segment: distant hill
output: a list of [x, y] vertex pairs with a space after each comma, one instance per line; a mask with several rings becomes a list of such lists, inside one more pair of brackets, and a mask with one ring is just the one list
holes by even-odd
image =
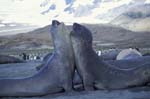
[[14, 35], [2, 36], [0, 38], [0, 49], [9, 49], [7, 48], [14, 49], [28, 49], [26, 48], [31, 49], [36, 48], [47, 47], [48, 45], [48, 48], [51, 44], [51, 42], [49, 30], [49, 26], [45, 26], [47, 27], [40, 28], [33, 31], [27, 33], [23, 33]]
[[144, 4], [140, 5], [137, 5], [127, 10], [129, 11], [124, 12], [110, 22], [111, 24], [118, 25], [125, 28], [130, 30], [139, 32], [140, 31], [149, 31], [150, 33], [150, 9], [149, 11], [150, 7], [150, 4]]
[[0, 20], [0, 36], [9, 35], [11, 35], [21, 33], [26, 33], [30, 31], [34, 31], [32, 30], [39, 28], [39, 26], [31, 25], [27, 24], [23, 23], [25, 24], [21, 23], [8, 22], [6, 21], [7, 22]]
[[[93, 46], [99, 48], [107, 47], [111, 48], [118, 47], [116, 48], [133, 47], [150, 47], [149, 39], [150, 37], [150, 32], [133, 32], [120, 27], [110, 25], [96, 24], [91, 25], [83, 24], [92, 31], [93, 35], [93, 39], [94, 43]], [[27, 33], [23, 33], [15, 35], [5, 36], [1, 36], [0, 39], [0, 49], [36, 49], [49, 48], [53, 46], [51, 37], [50, 32], [50, 25], [43, 27]], [[69, 26], [68, 27], [71, 31], [72, 26]]]

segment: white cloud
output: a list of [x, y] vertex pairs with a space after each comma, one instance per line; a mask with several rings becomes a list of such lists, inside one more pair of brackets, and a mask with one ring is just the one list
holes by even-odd
[[[37, 25], [46, 25], [52, 22], [51, 21], [51, 20], [56, 19], [69, 23], [72, 22], [90, 23], [107, 22], [107, 20], [99, 20], [95, 18], [98, 14], [103, 14], [107, 15], [106, 13], [110, 10], [116, 7], [126, 4], [134, 3], [136, 0], [99, 0], [103, 2], [96, 2], [98, 3], [96, 6], [93, 3], [94, 0], [74, 0], [76, 1], [72, 4], [72, 8], [75, 10], [74, 13], [70, 14], [67, 14], [69, 13], [64, 11], [64, 10], [67, 6], [65, 0], [0, 0], [0, 20], [4, 20], [3, 23], [16, 22], [23, 23], [27, 23]], [[42, 16], [41, 12], [45, 11], [50, 8], [48, 7], [53, 4], [57, 5], [55, 10], [51, 10], [50, 12], [43, 15]], [[150, 0], [146, 0], [145, 4], [146, 3], [150, 3]], [[76, 16], [83, 16], [81, 17], [74, 17]], [[90, 8], [93, 7], [94, 7], [95, 6], [95, 8]], [[139, 1], [141, 1], [142, 0], [137, 0]], [[84, 10], [84, 14], [83, 12]]]
[[73, 7], [75, 7], [75, 8], [81, 5], [85, 6], [86, 5], [92, 5], [94, 0], [76, 0], [74, 3]]
[[5, 20], [4, 19], [1, 23], [5, 24], [10, 23], [12, 23], [12, 21]]
[[40, 25], [38, 24], [44, 24], [44, 22], [46, 22], [45, 24], [47, 23], [47, 19], [49, 19], [39, 13], [43, 10], [40, 7], [40, 5], [42, 1], [43, 0], [22, 0], [24, 1], [16, 0], [1, 0], [0, 3], [0, 14], [1, 18], [0, 16], [1, 19], [0, 20], [5, 20], [7, 22], [14, 22], [27, 23]]
[[16, 24], [11, 24], [8, 26], [12, 27], [16, 26]]
[[150, 3], [150, 0], [146, 0], [145, 3]]
[[0, 27], [5, 27], [5, 24], [0, 24]]

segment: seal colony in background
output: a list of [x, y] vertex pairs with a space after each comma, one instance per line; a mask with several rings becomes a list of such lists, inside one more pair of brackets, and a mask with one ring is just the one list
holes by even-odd
[[0, 96], [39, 96], [48, 94], [57, 93], [64, 91], [71, 92], [75, 83], [78, 82], [78, 84], [83, 84], [85, 90], [104, 89], [119, 89], [132, 87], [144, 85], [150, 82], [150, 56], [132, 58], [128, 59], [124, 59], [124, 57], [120, 60], [115, 60], [103, 61], [95, 52], [92, 47], [92, 33], [85, 27], [79, 24], [75, 23], [73, 24], [73, 28], [71, 33], [64, 24], [54, 20], [52, 22], [52, 26], [50, 31], [52, 36], [54, 47], [54, 51], [52, 55], [48, 54], [45, 58], [39, 71], [31, 77], [18, 79], [0, 79]]

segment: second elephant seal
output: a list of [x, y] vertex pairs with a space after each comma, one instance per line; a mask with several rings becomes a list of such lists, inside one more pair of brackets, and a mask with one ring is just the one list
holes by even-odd
[[[94, 88], [101, 89], [117, 89], [126, 88], [130, 87], [143, 85], [146, 83], [150, 82], [150, 59], [147, 59], [147, 63], [142, 66], [138, 66], [137, 68], [123, 69], [114, 67], [109, 64], [107, 64], [101, 60], [92, 47], [92, 35], [90, 31], [85, 27], [79, 24], [75, 23], [74, 23], [73, 27], [73, 31], [71, 33], [71, 39], [75, 55], [75, 59], [76, 67], [83, 81], [84, 88], [87, 90], [93, 90]], [[127, 63], [128, 63], [129, 60], [123, 60]], [[123, 63], [121, 62], [118, 64], [122, 65]], [[135, 62], [137, 61], [139, 60], [135, 60]]]

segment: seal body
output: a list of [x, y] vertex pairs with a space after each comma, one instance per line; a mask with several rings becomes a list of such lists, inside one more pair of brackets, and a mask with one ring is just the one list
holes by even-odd
[[[75, 23], [74, 23], [73, 27], [73, 31], [71, 33], [71, 39], [73, 47], [75, 58], [76, 67], [83, 81], [84, 88], [87, 90], [93, 90], [94, 88], [101, 89], [118, 89], [131, 87], [135, 86], [139, 86], [149, 82], [150, 80], [150, 61], [149, 63], [150, 57], [148, 60], [147, 58], [147, 63], [142, 66], [138, 66], [137, 68], [130, 68], [126, 69], [116, 68], [116, 66], [112, 66], [112, 65], [105, 62], [101, 60], [95, 52], [92, 47], [92, 35], [90, 31], [85, 27], [79, 24]], [[124, 63], [128, 63], [129, 60], [124, 60], [123, 59]], [[122, 66], [123, 62], [121, 62], [117, 64]], [[138, 61], [139, 60], [135, 60], [134, 62]]]
[[109, 51], [101, 54], [101, 56], [99, 56], [100, 58], [106, 61], [109, 60], [116, 60], [116, 58], [119, 53], [119, 51], [117, 50], [111, 50], [113, 51]]
[[129, 59], [125, 60], [127, 59], [123, 60], [125, 59], [119, 60], [115, 60], [103, 61], [104, 63], [109, 64], [109, 66], [120, 69], [124, 69], [125, 70], [137, 68], [144, 66], [145, 66], [145, 65], [150, 63], [149, 60], [150, 60], [150, 56], [141, 56], [143, 57], [138, 57]]
[[130, 49], [125, 49], [123, 50], [117, 55], [116, 60], [129, 59], [141, 57], [142, 55], [140, 52], [134, 49], [128, 48]]
[[12, 56], [4, 55], [0, 55], [0, 64], [14, 63], [19, 63], [26, 62], [22, 60]]
[[44, 65], [40, 71], [36, 74], [32, 76], [27, 78], [15, 79], [0, 79], [0, 96], [34, 96], [43, 95], [51, 93], [55, 93], [59, 92], [63, 90], [68, 91], [72, 90], [72, 81], [74, 70], [74, 58], [70, 41], [70, 33], [64, 24], [57, 21], [53, 21], [52, 23], [51, 32], [53, 40], [54, 46], [54, 50], [53, 54]]

